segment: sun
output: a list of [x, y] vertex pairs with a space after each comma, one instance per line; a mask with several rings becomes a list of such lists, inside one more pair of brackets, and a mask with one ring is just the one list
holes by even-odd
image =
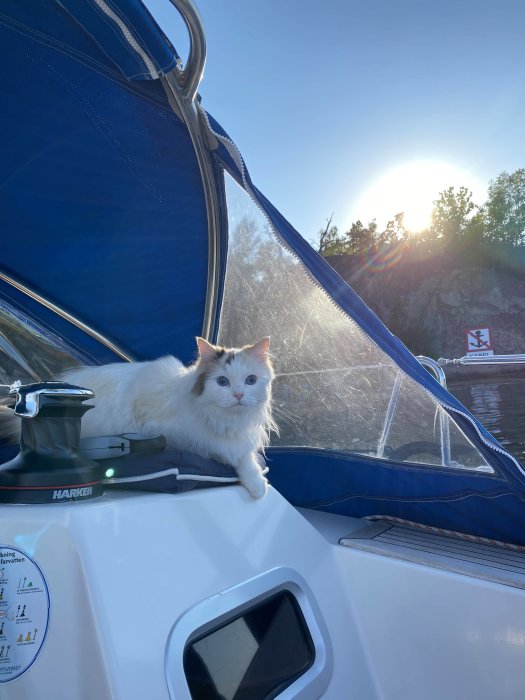
[[420, 231], [430, 226], [433, 203], [442, 191], [450, 187], [458, 188], [463, 185], [473, 192], [474, 201], [482, 201], [479, 196], [483, 197], [483, 187], [469, 171], [449, 163], [430, 160], [421, 160], [402, 164], [382, 174], [362, 195], [353, 208], [353, 220], [359, 219], [365, 224], [375, 218], [379, 227], [383, 227], [398, 213], [403, 212], [405, 227], [412, 232]]

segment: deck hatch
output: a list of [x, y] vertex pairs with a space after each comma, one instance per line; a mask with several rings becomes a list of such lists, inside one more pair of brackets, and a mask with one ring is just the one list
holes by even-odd
[[294, 596], [288, 591], [281, 591], [202, 635], [188, 644], [184, 653], [184, 668], [192, 698], [211, 700], [222, 698], [226, 700], [261, 700], [275, 697], [312, 666], [315, 656], [314, 644], [299, 606]]
[[174, 624], [167, 641], [165, 663], [166, 675], [170, 697], [177, 700], [271, 700], [315, 700], [323, 695], [329, 685], [333, 668], [333, 652], [328, 630], [313, 592], [298, 571], [288, 567], [276, 567], [260, 573], [228, 589], [218, 592], [188, 608]]

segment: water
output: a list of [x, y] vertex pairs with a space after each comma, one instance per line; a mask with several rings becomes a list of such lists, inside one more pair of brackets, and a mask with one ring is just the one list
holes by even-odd
[[497, 440], [525, 466], [525, 377], [508, 376], [500, 379], [492, 379], [481, 380], [477, 377], [471, 381], [449, 382], [448, 388], [480, 421]]

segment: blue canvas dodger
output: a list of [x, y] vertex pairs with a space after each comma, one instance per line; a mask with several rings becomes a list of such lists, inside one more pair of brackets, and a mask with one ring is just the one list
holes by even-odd
[[[52, 336], [56, 334], [90, 362], [103, 363], [126, 357], [141, 360], [172, 353], [187, 364], [195, 358], [194, 336], [201, 334], [207, 298], [209, 251], [207, 211], [200, 169], [188, 129], [171, 108], [159, 77], [175, 67], [178, 56], [139, 0], [72, 0], [25, 3], [5, 0], [0, 19], [0, 50], [9, 69], [4, 76], [5, 99], [0, 118], [4, 139], [0, 164], [2, 227], [0, 297], [18, 313], [37, 320]], [[446, 389], [442, 388], [367, 306], [255, 186], [236, 146], [217, 122], [201, 110], [203, 120], [213, 132], [209, 154], [221, 209], [225, 209], [223, 171], [230, 173], [266, 217], [280, 244], [292, 253], [313, 282], [350, 319], [409, 377], [449, 415], [494, 471], [490, 474], [431, 465], [410, 465], [383, 458], [373, 460], [347, 451], [302, 446], [272, 451], [272, 480], [292, 503], [356, 516], [384, 514], [483, 534], [518, 543], [525, 541], [521, 526], [525, 488], [525, 470]], [[163, 464], [157, 454], [156, 473], [179, 469], [167, 475], [181, 480], [181, 465], [173, 460]], [[221, 251], [227, 252], [229, 230], [221, 219], [218, 235]], [[218, 306], [225, 275], [225, 263], [218, 268]]]

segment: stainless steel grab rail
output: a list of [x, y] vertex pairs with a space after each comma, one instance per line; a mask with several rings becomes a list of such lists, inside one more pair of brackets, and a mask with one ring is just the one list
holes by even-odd
[[446, 377], [445, 373], [440, 364], [440, 361], [436, 361], [431, 358], [424, 356], [417, 356], [416, 358], [420, 364], [432, 371], [435, 377], [442, 386], [446, 389]]
[[504, 365], [525, 364], [525, 354], [515, 354], [511, 355], [474, 356], [472, 357], [466, 356], [456, 359], [439, 358], [437, 362], [440, 367], [453, 365], [457, 366], [458, 365]]
[[386, 444], [389, 437], [399, 398], [401, 386], [403, 379], [403, 373], [398, 369], [386, 413], [382, 431], [378, 444], [376, 455], [377, 458], [383, 458]]
[[[439, 418], [441, 442], [442, 463], [446, 466], [451, 466], [452, 459], [451, 456], [450, 429], [450, 423], [448, 415], [444, 411], [440, 411]], [[438, 382], [446, 389], [446, 376], [444, 371], [440, 365], [434, 359], [424, 356], [417, 356], [417, 360], [425, 367], [433, 372]]]
[[176, 69], [179, 73], [178, 77], [184, 99], [192, 103], [197, 95], [197, 90], [203, 76], [206, 59], [206, 41], [202, 19], [192, 0], [169, 0], [178, 10], [187, 28], [190, 40], [190, 47], [188, 59], [184, 70]]
[[206, 58], [206, 43], [202, 19], [191, 0], [170, 0], [180, 14], [188, 30], [190, 41], [190, 47], [187, 65], [184, 70], [178, 67], [174, 69], [161, 78], [172, 107], [185, 124], [189, 132], [195, 151], [201, 175], [205, 199], [208, 224], [208, 268], [207, 291], [202, 330], [202, 337], [212, 340], [217, 319], [219, 303], [219, 291], [220, 245], [219, 240], [221, 219], [217, 189], [210, 152], [210, 147], [205, 125], [199, 114], [197, 102], [197, 89], [203, 76]]

